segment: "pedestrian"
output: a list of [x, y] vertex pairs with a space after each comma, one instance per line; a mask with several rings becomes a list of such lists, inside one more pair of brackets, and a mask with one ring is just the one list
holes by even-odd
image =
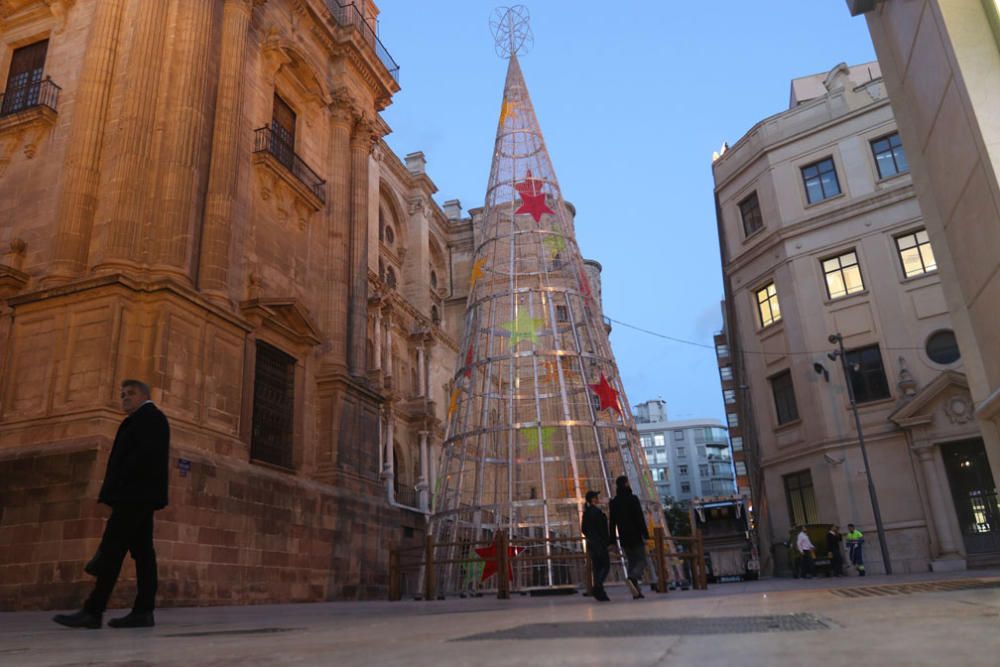
[[841, 548], [842, 540], [842, 536], [837, 525], [832, 525], [828, 531], [826, 538], [826, 546], [827, 556], [830, 561], [830, 574], [838, 577], [843, 576], [843, 557]]
[[803, 578], [812, 578], [814, 570], [814, 555], [816, 547], [814, 546], [809, 537], [805, 526], [803, 524], [797, 537], [796, 547], [800, 555], [799, 564], [800, 572]]
[[863, 549], [864, 537], [861, 531], [856, 529], [855, 525], [848, 523], [848, 532], [846, 535], [846, 540], [850, 562], [854, 566], [857, 571], [859, 576], [865, 576], [865, 568], [863, 554]]
[[594, 586], [593, 591], [594, 600], [605, 602], [610, 600], [604, 588], [604, 582], [610, 570], [610, 561], [608, 553], [608, 548], [610, 543], [608, 518], [598, 506], [599, 496], [599, 491], [590, 490], [586, 494], [586, 503], [582, 518], [581, 531], [586, 539], [587, 549], [592, 565]]
[[640, 581], [645, 570], [647, 558], [646, 545], [649, 535], [644, 514], [639, 499], [632, 492], [627, 476], [623, 475], [616, 478], [616, 494], [609, 504], [609, 530], [612, 543], [617, 539], [620, 543], [627, 560], [627, 576], [626, 581], [634, 599], [644, 598], [640, 588]]
[[124, 616], [110, 620], [108, 626], [118, 628], [150, 627], [154, 625], [154, 602], [157, 589], [157, 566], [153, 542], [153, 512], [165, 508], [168, 502], [169, 428], [166, 416], [151, 402], [149, 386], [137, 380], [124, 380], [121, 385], [121, 406], [127, 415], [119, 426], [109, 458], [98, 502], [110, 506], [111, 510], [97, 554], [86, 567], [88, 573], [96, 576], [96, 585], [79, 612], [56, 615], [52, 620], [68, 627], [98, 629], [102, 624], [102, 616], [118, 578], [127, 551], [136, 563], [137, 592], [131, 612]]

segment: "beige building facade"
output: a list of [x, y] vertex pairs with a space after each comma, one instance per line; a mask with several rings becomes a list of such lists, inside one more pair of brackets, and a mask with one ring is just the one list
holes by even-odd
[[389, 546], [420, 545], [430, 504], [462, 319], [472, 248], [471, 222], [438, 206], [422, 153], [397, 158], [381, 138], [390, 131], [379, 115], [398, 90], [398, 68], [373, 31], [378, 10], [372, 2], [340, 3], [317, 0], [11, 0], [0, 7], [0, 208], [0, 608], [69, 607], [79, 603], [90, 582], [81, 569], [98, 544], [106, 511], [94, 502], [119, 420], [118, 384], [129, 376], [147, 381], [172, 426], [171, 507], [158, 514], [156, 539], [164, 604], [207, 604], [362, 598], [385, 594]]
[[970, 479], [966, 495], [982, 504], [979, 539], [985, 548], [1000, 549], [1000, 505], [995, 494], [1000, 473], [1000, 281], [1000, 130], [995, 95], [1000, 85], [1000, 5], [993, 0], [847, 0], [853, 15], [864, 15], [895, 111], [900, 133], [909, 150], [914, 186], [938, 259], [947, 302], [967, 367], [975, 415], [985, 443], [978, 475]]
[[[794, 525], [808, 523], [856, 524], [866, 535], [868, 571], [884, 571], [858, 438], [850, 406], [848, 381], [857, 401], [894, 572], [961, 569], [981, 562], [975, 544], [966, 539], [968, 509], [961, 499], [962, 465], [983, 448], [965, 370], [970, 363], [956, 336], [937, 262], [938, 248], [928, 230], [914, 191], [908, 160], [877, 63], [870, 63], [795, 80], [789, 109], [762, 121], [713, 162], [727, 307], [725, 340], [721, 338], [720, 363], [731, 367], [733, 398], [730, 428], [739, 428], [754, 471], [750, 472], [763, 566], [778, 575], [788, 571], [784, 543]], [[847, 370], [829, 354], [837, 348], [830, 335], [842, 335]]]

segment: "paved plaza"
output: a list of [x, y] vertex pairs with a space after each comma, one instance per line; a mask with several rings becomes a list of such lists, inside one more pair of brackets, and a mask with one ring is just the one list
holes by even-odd
[[69, 630], [50, 622], [51, 612], [0, 613], [0, 666], [73, 666], [386, 665], [569, 665], [580, 667], [591, 665], [804, 665], [997, 666], [1000, 657], [1000, 570], [949, 574], [797, 581], [777, 580], [712, 586], [708, 592], [684, 591], [633, 601], [623, 588], [609, 590], [613, 602], [601, 605], [581, 596], [535, 598], [517, 595], [507, 602], [489, 598], [424, 602], [411, 601], [159, 609], [156, 628], [137, 630]]

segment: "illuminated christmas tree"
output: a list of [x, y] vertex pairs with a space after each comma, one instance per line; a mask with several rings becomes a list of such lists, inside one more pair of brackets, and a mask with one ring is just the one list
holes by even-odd
[[483, 546], [503, 532], [519, 546], [509, 548], [513, 561], [510, 573], [517, 588], [546, 587], [581, 584], [583, 561], [565, 556], [581, 553], [580, 522], [587, 490], [599, 490], [605, 502], [613, 494], [615, 477], [627, 474], [651, 525], [663, 525], [663, 515], [621, 383], [597, 301], [589, 283], [574, 231], [516, 56], [531, 37], [523, 7], [501, 10], [493, 22], [499, 50], [509, 61], [484, 212], [473, 263], [463, 339], [448, 410], [448, 431], [434, 499], [433, 534], [440, 547], [435, 573], [441, 593], [497, 586], [496, 545]]

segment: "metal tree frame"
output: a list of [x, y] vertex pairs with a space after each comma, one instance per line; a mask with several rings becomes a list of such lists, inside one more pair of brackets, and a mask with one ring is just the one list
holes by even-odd
[[[448, 429], [433, 500], [432, 535], [438, 545], [432, 574], [442, 595], [506, 587], [502, 574], [482, 579], [483, 556], [475, 551], [494, 541], [528, 552], [511, 558], [514, 588], [547, 588], [581, 584], [580, 520], [587, 490], [600, 490], [605, 501], [612, 495], [616, 476], [627, 474], [652, 526], [664, 526], [663, 515], [604, 327], [600, 304], [592, 291], [575, 238], [572, 217], [562, 195], [519, 65], [516, 50], [530, 41], [525, 10], [514, 7], [494, 19], [498, 51], [510, 56], [482, 223], [475, 231], [476, 243], [463, 337], [448, 410]], [[606, 394], [603, 406], [595, 389], [605, 380], [618, 394]]]

